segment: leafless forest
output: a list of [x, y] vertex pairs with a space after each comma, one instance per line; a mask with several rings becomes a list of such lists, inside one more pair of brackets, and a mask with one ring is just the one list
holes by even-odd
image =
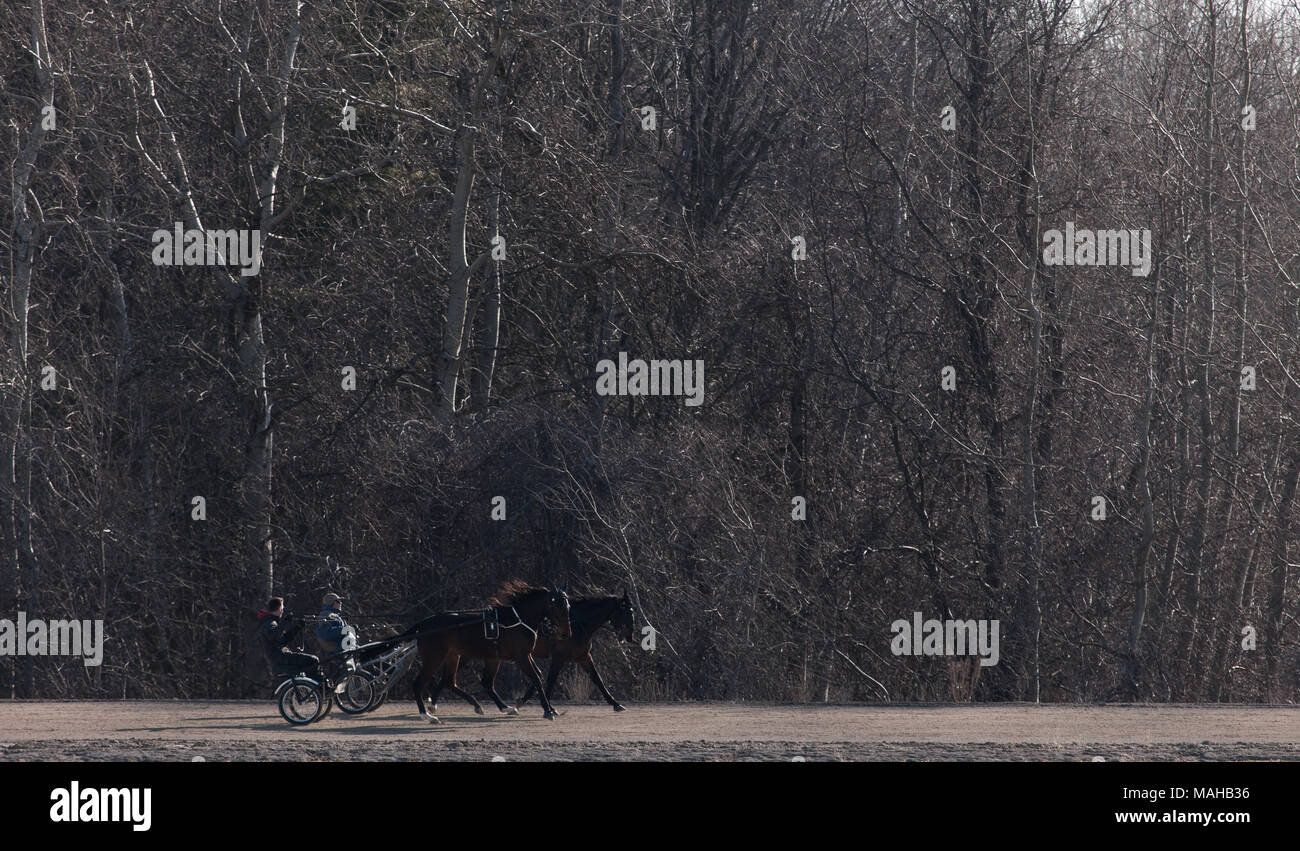
[[[104, 664], [29, 655], [0, 657], [0, 696], [245, 698], [269, 693], [252, 616], [272, 592], [307, 613], [332, 589], [356, 612], [403, 618], [481, 605], [505, 577], [566, 584], [571, 594], [629, 592], [657, 647], [597, 640], [604, 679], [627, 699], [1181, 701], [1291, 702], [1297, 697], [1296, 488], [1300, 465], [1300, 14], [1296, 0], [530, 0], [7, 0], [0, 8], [0, 105], [7, 165], [0, 326], [0, 617], [104, 619]], [[926, 618], [999, 620], [999, 664], [891, 653], [891, 623], [920, 611]], [[703, 363], [703, 405], [675, 396], [598, 393], [599, 362], [619, 355]], [[1051, 262], [1049, 231], [1150, 232], [1150, 266]], [[157, 232], [257, 232], [261, 265], [159, 263]]]

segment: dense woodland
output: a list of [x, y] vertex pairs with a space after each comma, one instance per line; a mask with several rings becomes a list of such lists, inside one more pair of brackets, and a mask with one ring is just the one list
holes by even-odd
[[[0, 105], [7, 169], [0, 325], [0, 615], [105, 620], [103, 666], [57, 657], [0, 657], [0, 695], [23, 697], [238, 697], [270, 694], [253, 615], [272, 591], [312, 613], [325, 589], [344, 595], [348, 612], [400, 619], [482, 604], [506, 577], [565, 585], [572, 595], [628, 592], [658, 640], [653, 652], [603, 636], [595, 652], [613, 691], [634, 702], [656, 699], [1294, 701], [1297, 696], [1297, 482], [1300, 465], [1300, 13], [1295, 0], [785, 0], [310, 0], [7, 0], [0, 9]], [[1000, 662], [893, 655], [890, 623], [913, 615], [1001, 622]], [[1152, 267], [1144, 278], [1125, 266], [1047, 265], [1043, 235], [1066, 226], [1151, 230]], [[619, 355], [704, 362], [705, 400], [596, 393], [598, 362]], [[257, 229], [261, 267], [156, 265], [154, 231]]]

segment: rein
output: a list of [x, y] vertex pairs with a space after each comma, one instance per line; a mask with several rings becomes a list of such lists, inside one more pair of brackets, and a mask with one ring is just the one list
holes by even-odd
[[[497, 640], [497, 628], [509, 629], [528, 626], [518, 613], [514, 606], [493, 606], [483, 610], [472, 610], [442, 613], [463, 616], [476, 615], [477, 619], [455, 624], [434, 627], [416, 631], [418, 624], [409, 628], [394, 638], [383, 640], [390, 641], [397, 639], [417, 639], [424, 636], [452, 630], [475, 624], [483, 624], [485, 637], [489, 640]], [[502, 622], [501, 615], [507, 613], [513, 615], [514, 623]]]

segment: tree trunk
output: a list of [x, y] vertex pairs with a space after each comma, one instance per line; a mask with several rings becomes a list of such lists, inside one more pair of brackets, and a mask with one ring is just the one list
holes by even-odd
[[490, 256], [490, 252], [484, 252], [470, 265], [467, 254], [467, 233], [468, 209], [475, 177], [475, 145], [488, 85], [499, 63], [505, 32], [500, 19], [492, 47], [474, 88], [468, 97], [464, 116], [457, 133], [457, 177], [450, 216], [448, 233], [449, 257], [448, 292], [440, 355], [436, 365], [436, 383], [439, 389], [438, 419], [448, 424], [455, 415], [457, 406], [456, 393], [464, 345], [466, 318], [469, 305], [469, 289], [472, 278]]
[[[0, 519], [4, 535], [3, 582], [0, 586], [0, 602], [6, 612], [22, 608], [34, 617], [40, 617], [41, 574], [32, 539], [31, 439], [30, 435], [33, 377], [30, 373], [28, 326], [37, 237], [41, 224], [29, 208], [29, 196], [38, 156], [47, 132], [44, 123], [44, 111], [53, 108], [54, 90], [42, 0], [32, 0], [31, 43], [39, 106], [32, 118], [31, 132], [14, 166], [11, 190], [13, 233], [10, 299], [9, 308], [14, 318], [11, 336], [14, 361], [12, 390], [7, 391], [3, 406], [3, 471], [4, 511]], [[0, 696], [34, 697], [36, 656], [23, 656], [21, 664], [15, 663], [11, 682], [0, 681]], [[0, 678], [9, 669], [0, 665]]]
[[1183, 600], [1184, 627], [1178, 657], [1184, 664], [1184, 700], [1197, 700], [1197, 662], [1192, 656], [1198, 630], [1203, 576], [1213, 568], [1213, 560], [1205, 557], [1210, 511], [1214, 437], [1212, 415], [1212, 358], [1215, 329], [1215, 293], [1213, 243], [1213, 137], [1215, 104], [1214, 85], [1217, 69], [1217, 11], [1212, 0], [1207, 5], [1207, 43], [1202, 133], [1203, 155], [1200, 201], [1204, 287], [1202, 316], [1204, 335], [1197, 380], [1199, 401], [1200, 452], [1197, 490], [1198, 502], [1189, 555], [1190, 565]]

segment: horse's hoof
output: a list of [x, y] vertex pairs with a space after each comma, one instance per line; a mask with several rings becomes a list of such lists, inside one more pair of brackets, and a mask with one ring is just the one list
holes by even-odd
[[513, 706], [507, 706], [505, 710], [507, 715], [516, 716], [519, 714], [517, 708]]
[[616, 712], [623, 712], [627, 708], [620, 704], [614, 704], [612, 708]]
[[482, 707], [480, 706], [476, 706], [475, 709], [476, 714], [480, 715], [484, 715], [485, 713]]
[[557, 717], [558, 713], [551, 711], [553, 712], [548, 712], [544, 714], [545, 720], [553, 720]]
[[438, 717], [434, 716], [430, 716], [428, 720], [431, 725], [439, 725], [442, 723]]

